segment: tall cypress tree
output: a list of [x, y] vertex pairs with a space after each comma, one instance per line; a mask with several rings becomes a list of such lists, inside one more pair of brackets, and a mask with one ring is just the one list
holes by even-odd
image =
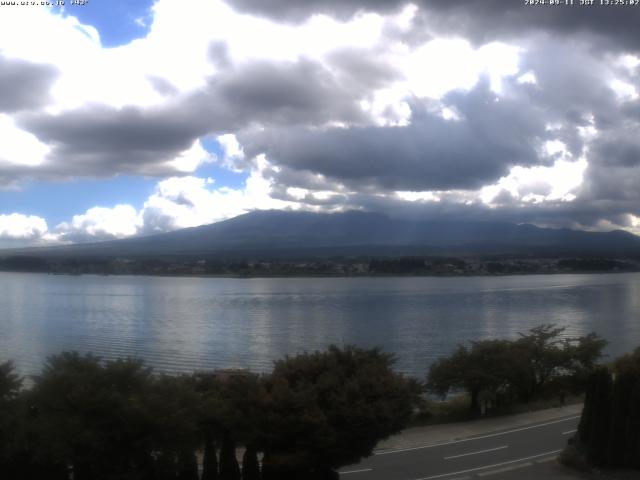
[[628, 432], [628, 444], [625, 450], [625, 465], [640, 470], [640, 374], [635, 376], [634, 386], [630, 402], [632, 406], [627, 422]]
[[241, 480], [241, 475], [239, 465], [236, 456], [236, 446], [235, 442], [230, 435], [226, 434], [223, 440], [220, 457], [220, 480]]
[[245, 452], [243, 456], [242, 469], [242, 480], [260, 480], [260, 471], [259, 464], [257, 456], [257, 451], [255, 447], [251, 445], [246, 447]]
[[590, 419], [590, 438], [588, 444], [588, 457], [593, 464], [603, 467], [606, 463], [610, 428], [612, 379], [611, 375], [607, 368], [600, 368], [595, 373], [595, 380], [593, 396], [593, 407], [594, 413]]
[[182, 450], [179, 455], [178, 460], [178, 480], [199, 480], [198, 472], [197, 459], [195, 453], [192, 451], [186, 450]]
[[217, 455], [212, 433], [207, 431], [205, 438], [205, 442], [203, 462], [203, 469], [202, 480], [219, 480]]
[[592, 427], [594, 422], [593, 418], [595, 414], [594, 406], [597, 388], [597, 376], [595, 371], [589, 375], [586, 388], [584, 404], [578, 428], [578, 434], [580, 439], [583, 444], [589, 444], [592, 437]]
[[612, 466], [623, 466], [627, 455], [627, 451], [631, 446], [632, 442], [629, 421], [633, 407], [631, 403], [634, 387], [635, 380], [633, 376], [626, 373], [622, 373], [617, 375], [613, 384], [611, 399], [610, 416], [610, 426], [608, 434], [608, 450], [606, 460], [606, 464]]

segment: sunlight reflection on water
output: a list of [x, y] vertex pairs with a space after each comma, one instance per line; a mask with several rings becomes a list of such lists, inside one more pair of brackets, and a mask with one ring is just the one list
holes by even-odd
[[103, 357], [140, 356], [159, 371], [178, 372], [233, 366], [267, 372], [276, 358], [305, 350], [321, 349], [330, 344], [354, 344], [365, 347], [381, 346], [398, 357], [397, 370], [422, 378], [433, 359], [449, 354], [458, 343], [486, 338], [511, 337], [541, 323], [556, 323], [567, 327], [566, 335], [579, 335], [595, 330], [611, 342], [607, 351], [614, 356], [640, 345], [640, 274], [564, 275], [446, 278], [342, 278], [220, 279], [117, 276], [58, 276], [0, 273], [0, 359], [13, 358], [24, 375], [37, 372], [47, 355], [66, 349], [91, 351]]

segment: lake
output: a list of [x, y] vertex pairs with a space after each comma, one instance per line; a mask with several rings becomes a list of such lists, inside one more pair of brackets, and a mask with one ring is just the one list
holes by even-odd
[[379, 346], [397, 356], [397, 370], [423, 379], [432, 361], [451, 352], [461, 341], [512, 337], [542, 323], [555, 323], [567, 327], [566, 334], [573, 336], [595, 331], [611, 342], [606, 352], [616, 356], [640, 345], [640, 273], [508, 276], [500, 277], [294, 278], [235, 279], [116, 276], [62, 276], [0, 272], [0, 360], [13, 359], [22, 375], [37, 373], [48, 355], [64, 350], [89, 351], [107, 359], [123, 356], [139, 356], [157, 370], [171, 373], [225, 367], [242, 367], [262, 372], [270, 369], [273, 361], [287, 354], [323, 348], [330, 344], [353, 344], [364, 347]]

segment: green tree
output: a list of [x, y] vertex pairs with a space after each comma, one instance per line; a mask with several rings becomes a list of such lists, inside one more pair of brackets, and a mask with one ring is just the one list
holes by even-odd
[[206, 460], [211, 463], [206, 469], [206, 478], [215, 478], [214, 453], [214, 440], [220, 445], [219, 479], [239, 479], [240, 469], [235, 454], [237, 445], [257, 447], [262, 431], [261, 422], [265, 393], [262, 380], [259, 376], [244, 371], [227, 376], [221, 377], [214, 374], [200, 373], [195, 375], [196, 389], [200, 396], [201, 407], [199, 416], [200, 428], [205, 439], [205, 452]]
[[72, 465], [75, 479], [146, 479], [154, 471], [161, 477], [163, 469], [181, 468], [183, 472], [193, 467], [188, 462], [195, 447], [194, 430], [195, 394], [190, 393], [188, 382], [183, 378], [153, 377], [150, 370], [137, 360], [118, 360], [106, 363], [93, 356], [67, 352], [49, 358], [40, 376], [36, 379], [32, 394], [33, 407], [37, 410], [36, 433], [40, 454], [57, 464]]
[[23, 380], [15, 371], [15, 367], [12, 361], [7, 361], [3, 363], [0, 363], [0, 402], [4, 404], [15, 399], [20, 392]]
[[248, 445], [243, 455], [242, 468], [242, 480], [260, 480], [260, 469], [257, 454], [258, 453], [256, 447], [252, 445]]
[[161, 375], [153, 378], [147, 389], [147, 394], [145, 398], [145, 408], [149, 429], [149, 436], [151, 440], [151, 451], [156, 459], [155, 468], [161, 478], [173, 478], [177, 475], [188, 475], [193, 469], [194, 452], [203, 444], [199, 431], [200, 399], [195, 388], [193, 378], [185, 375], [180, 376]]
[[521, 399], [528, 402], [543, 390], [550, 380], [563, 369], [568, 369], [570, 365], [569, 352], [562, 346], [566, 344], [560, 336], [566, 328], [550, 324], [544, 324], [530, 329], [528, 334], [519, 334], [520, 338], [514, 342], [514, 353], [513, 360], [517, 361], [515, 370], [517, 374], [513, 380], [515, 387], [519, 393]]
[[25, 472], [21, 471], [20, 444], [24, 442], [24, 425], [21, 418], [17, 398], [21, 391], [22, 385], [22, 379], [15, 371], [13, 362], [7, 361], [0, 364], [0, 477], [9, 479], [18, 478]]
[[558, 328], [553, 325], [542, 325], [532, 329], [515, 340], [487, 340], [471, 342], [469, 347], [461, 345], [448, 357], [436, 361], [430, 368], [427, 384], [428, 391], [444, 397], [452, 391], [463, 390], [470, 396], [470, 413], [475, 416], [481, 411], [480, 399], [485, 398], [495, 405], [508, 403], [515, 397], [526, 402], [544, 393], [554, 393], [563, 397], [567, 391], [584, 391], [588, 374], [594, 369], [606, 342], [594, 333], [579, 338], [562, 338], [563, 328]]
[[623, 467], [640, 468], [640, 357], [637, 350], [634, 354], [622, 356], [612, 364], [612, 371], [605, 367], [598, 368], [589, 377], [587, 392], [578, 431], [579, 445], [584, 447], [587, 457], [592, 464], [602, 467]]
[[328, 351], [302, 354], [276, 362], [273, 372], [267, 383], [267, 396], [264, 413], [262, 447], [264, 451], [263, 478], [334, 478], [333, 469], [356, 462], [371, 454], [377, 442], [405, 427], [417, 402], [419, 389], [415, 383], [392, 371], [393, 357], [376, 349], [364, 350], [353, 347], [339, 348], [331, 345]]
[[453, 390], [463, 390], [468, 393], [470, 400], [470, 413], [475, 416], [481, 412], [480, 399], [481, 394], [485, 393], [495, 401], [500, 394], [505, 392], [509, 385], [509, 380], [513, 369], [512, 345], [509, 341], [501, 340], [486, 340], [482, 341], [472, 342], [470, 348], [461, 345], [450, 357], [438, 360], [431, 366], [428, 377], [427, 388], [431, 392], [444, 397]]
[[217, 454], [214, 440], [213, 433], [209, 431], [205, 431], [204, 434], [205, 438], [203, 458], [203, 465], [202, 480], [218, 480], [219, 478]]

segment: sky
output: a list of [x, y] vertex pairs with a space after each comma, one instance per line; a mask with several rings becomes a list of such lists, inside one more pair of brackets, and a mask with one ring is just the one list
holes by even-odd
[[92, 0], [76, 2], [51, 0], [49, 6], [18, 1], [0, 1], [0, 247], [97, 241], [156, 233], [216, 222], [258, 209], [282, 209], [327, 212], [366, 210], [402, 217], [523, 223], [588, 230], [623, 229], [640, 235], [640, 3], [631, 0], [628, 5], [581, 5], [579, 0], [532, 6], [521, 0], [413, 0]]

